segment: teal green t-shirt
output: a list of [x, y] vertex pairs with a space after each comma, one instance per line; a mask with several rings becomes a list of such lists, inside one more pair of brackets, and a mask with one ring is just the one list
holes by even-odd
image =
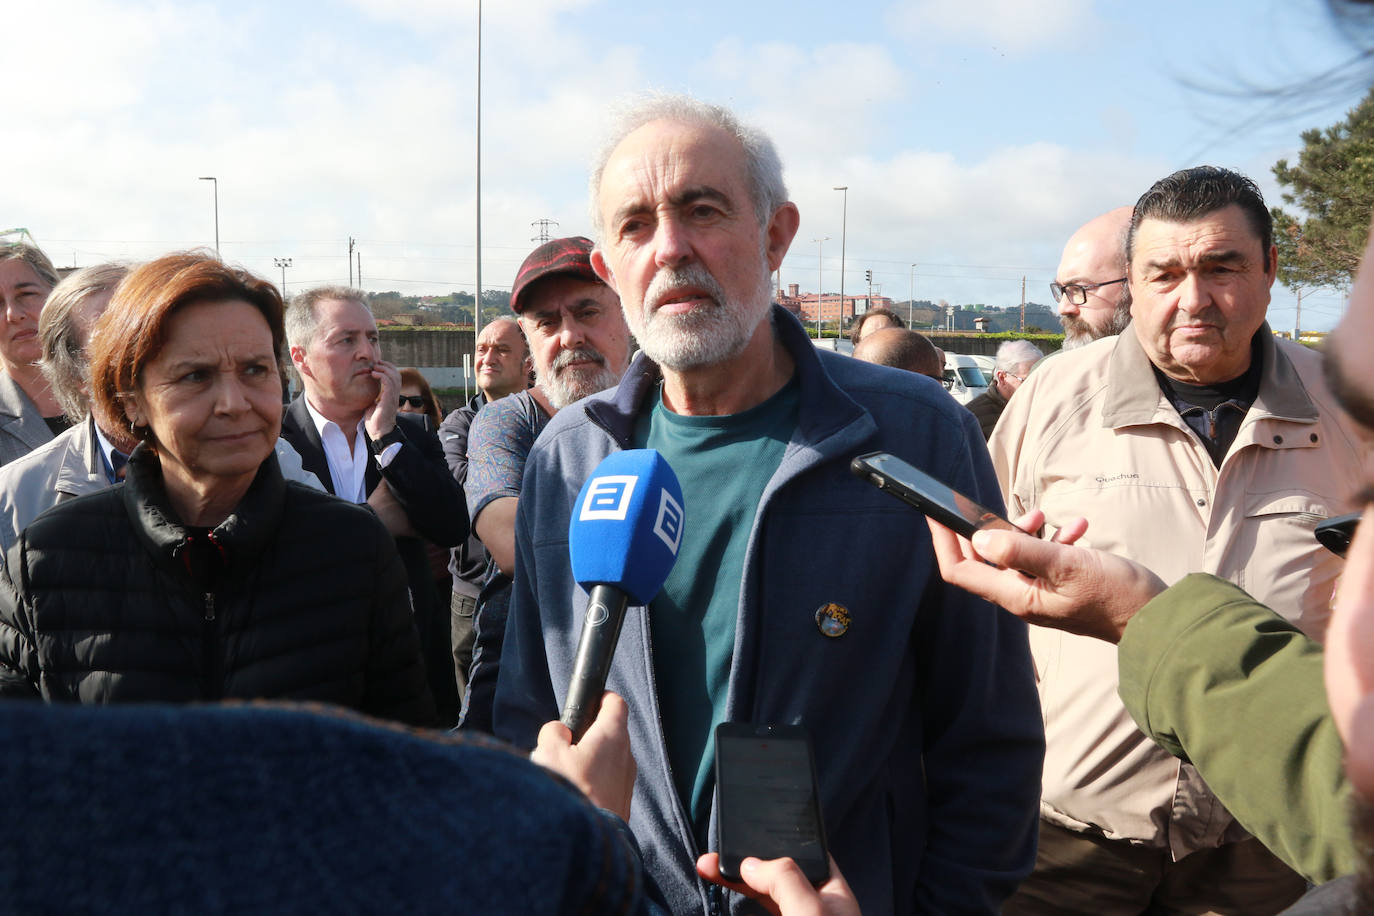
[[714, 762], [713, 729], [724, 717], [746, 550], [762, 492], [778, 467], [798, 420], [799, 385], [795, 377], [775, 395], [749, 410], [729, 416], [682, 416], [665, 409], [656, 387], [635, 429], [635, 446], [657, 449], [677, 474], [684, 496], [683, 536], [677, 560], [659, 596], [649, 606], [653, 664], [667, 750], [676, 790], [693, 822], [700, 849], [706, 849]]

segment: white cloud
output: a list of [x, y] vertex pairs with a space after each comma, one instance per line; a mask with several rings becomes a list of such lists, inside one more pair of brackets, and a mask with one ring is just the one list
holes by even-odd
[[[961, 161], [945, 151], [903, 150], [883, 160], [860, 154], [845, 160], [843, 173], [848, 186], [846, 289], [858, 289], [864, 270], [871, 268], [887, 294], [904, 300], [911, 285], [910, 263], [916, 262], [916, 296], [1006, 306], [1018, 300], [1020, 277], [1027, 276], [1029, 300], [1043, 302], [1064, 241], [1083, 221], [1133, 198], [1167, 170], [1158, 163], [1119, 155], [1083, 153], [1058, 144], [1035, 143], [992, 150], [975, 161]], [[802, 227], [784, 269], [784, 282], [799, 282], [804, 290], [815, 288], [817, 237], [830, 236], [824, 249], [826, 289], [837, 289], [842, 221], [840, 193], [830, 190], [836, 170], [805, 165], [792, 177], [793, 195], [802, 211]]]
[[1056, 40], [1062, 41], [1081, 34], [1084, 22], [1091, 16], [1092, 0], [1042, 0], [1032, 3], [1021, 0], [903, 0], [889, 9], [888, 19], [894, 28], [910, 38], [929, 38], [934, 33], [962, 39], [984, 39], [1004, 50], [1021, 51]]
[[[349, 0], [352, 7], [375, 19], [405, 25], [425, 35], [437, 27], [453, 27], [470, 28], [475, 32], [477, 16], [476, 4], [455, 2], [451, 0]], [[481, 5], [484, 30], [488, 25], [505, 26], [517, 25], [527, 28], [539, 29], [549, 26], [555, 18], [566, 12], [584, 9], [595, 4], [598, 0], [487, 0]]]

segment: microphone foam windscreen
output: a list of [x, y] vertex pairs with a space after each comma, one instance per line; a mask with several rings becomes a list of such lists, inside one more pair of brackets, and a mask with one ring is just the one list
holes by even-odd
[[654, 449], [616, 451], [602, 461], [581, 489], [572, 513], [569, 531], [571, 567], [575, 580], [587, 590], [596, 585], [610, 585], [624, 590], [636, 605], [645, 605], [659, 592], [674, 564], [682, 539], [683, 501], [679, 480], [665, 459]]

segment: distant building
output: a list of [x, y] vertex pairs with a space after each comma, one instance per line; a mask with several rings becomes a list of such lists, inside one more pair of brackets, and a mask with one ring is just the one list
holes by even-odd
[[[837, 293], [799, 293], [799, 283], [788, 284], [787, 292], [776, 290], [776, 302], [805, 322], [817, 321], [819, 310], [819, 321], [832, 322], [839, 318], [846, 326], [855, 316], [877, 308], [893, 309], [893, 300], [889, 297], [862, 294], [846, 295], [842, 299]], [[905, 314], [905, 310], [899, 310], [898, 314]]]

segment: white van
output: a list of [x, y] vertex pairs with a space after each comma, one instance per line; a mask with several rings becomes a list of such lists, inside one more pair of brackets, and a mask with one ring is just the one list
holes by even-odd
[[991, 356], [973, 354], [969, 356], [979, 367], [981, 370], [987, 385], [991, 386], [996, 365], [995, 358]]
[[946, 388], [959, 403], [965, 404], [987, 391], [988, 383], [978, 362], [972, 356], [946, 352], [943, 384]]

